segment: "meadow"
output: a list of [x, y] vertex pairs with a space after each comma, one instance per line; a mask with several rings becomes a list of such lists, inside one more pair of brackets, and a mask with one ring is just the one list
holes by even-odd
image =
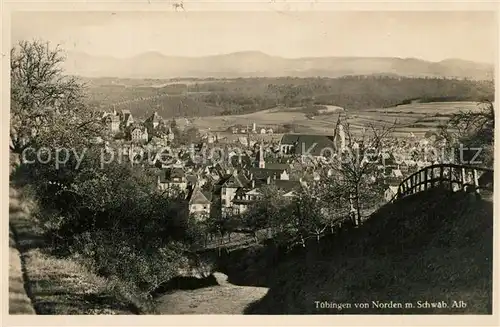
[[[479, 107], [477, 102], [436, 102], [434, 103], [417, 103], [384, 108], [378, 108], [363, 110], [341, 111], [332, 114], [316, 116], [312, 119], [307, 117], [305, 113], [298, 110], [290, 110], [290, 108], [276, 108], [264, 110], [253, 113], [241, 115], [216, 116], [204, 117], [194, 117], [189, 120], [189, 124], [203, 131], [219, 132], [223, 134], [229, 134], [225, 132], [232, 127], [238, 125], [251, 127], [254, 122], [259, 130], [263, 128], [276, 128], [285, 124], [291, 124], [294, 128], [293, 132], [299, 133], [322, 134], [330, 134], [338, 118], [338, 113], [345, 116], [355, 132], [360, 131], [370, 124], [377, 126], [388, 126], [396, 122], [395, 136], [402, 137], [409, 136], [411, 132], [418, 137], [423, 135], [430, 130], [435, 130], [441, 124], [446, 122], [452, 114], [462, 110], [475, 110]], [[186, 120], [178, 120], [179, 126], [186, 126]]]

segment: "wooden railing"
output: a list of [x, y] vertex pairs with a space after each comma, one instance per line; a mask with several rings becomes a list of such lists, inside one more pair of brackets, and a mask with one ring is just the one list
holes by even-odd
[[[479, 193], [481, 189], [491, 191], [493, 191], [493, 170], [486, 168], [461, 165], [451, 164], [438, 164], [426, 167], [408, 177], [399, 184], [398, 191], [392, 201], [403, 198], [410, 195], [436, 187], [447, 187], [450, 191], [469, 190]], [[486, 178], [480, 179], [484, 173]]]

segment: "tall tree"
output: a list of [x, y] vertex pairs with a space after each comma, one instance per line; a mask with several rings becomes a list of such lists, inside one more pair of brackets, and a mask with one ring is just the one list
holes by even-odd
[[83, 85], [76, 80], [76, 78], [65, 75], [61, 66], [65, 59], [62, 50], [58, 47], [52, 48], [48, 42], [34, 41], [21, 41], [11, 49], [11, 118], [10, 137], [11, 141], [10, 148], [13, 153], [20, 154], [26, 148], [31, 145], [39, 138], [50, 138], [52, 142], [57, 144], [56, 137], [66, 135], [65, 141], [75, 141], [76, 136], [82, 141], [85, 136], [95, 135], [97, 118], [96, 114], [86, 108], [83, 101], [84, 93]]
[[345, 145], [344, 149], [339, 148], [330, 162], [330, 167], [337, 175], [349, 195], [349, 202], [355, 215], [356, 224], [361, 224], [362, 210], [367, 209], [373, 206], [381, 195], [379, 188], [380, 183], [373, 183], [372, 179], [377, 173], [377, 166], [382, 163], [380, 161], [381, 156], [384, 151], [384, 142], [391, 134], [397, 124], [396, 120], [393, 124], [382, 126], [377, 126], [370, 124], [364, 132], [355, 134], [348, 122], [344, 121], [342, 124], [345, 137], [344, 141]]

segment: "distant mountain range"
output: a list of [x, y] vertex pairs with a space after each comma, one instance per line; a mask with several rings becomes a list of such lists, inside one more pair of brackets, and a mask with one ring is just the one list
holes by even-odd
[[78, 52], [68, 52], [65, 64], [66, 73], [87, 77], [147, 78], [159, 79], [183, 77], [204, 78], [271, 77], [287, 76], [298, 77], [338, 77], [348, 75], [392, 75], [414, 77], [449, 77], [466, 78], [478, 80], [492, 80], [494, 75], [494, 66], [490, 64], [479, 63], [458, 59], [449, 59], [438, 62], [432, 62], [411, 58], [334, 57], [286, 58], [268, 55], [261, 52], [248, 51], [227, 54], [199, 57], [189, 57], [167, 56], [157, 52], [147, 52], [134, 57], [124, 59], [102, 56], [96, 56]]

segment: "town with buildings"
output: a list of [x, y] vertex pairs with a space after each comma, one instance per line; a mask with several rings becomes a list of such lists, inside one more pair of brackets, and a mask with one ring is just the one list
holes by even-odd
[[[341, 124], [336, 136], [332, 125], [332, 135], [313, 135], [293, 133], [284, 134], [276, 141], [263, 141], [258, 134], [273, 134], [272, 128], [258, 127], [253, 122], [252, 127], [231, 129], [232, 134], [241, 134], [237, 139], [230, 140], [218, 133], [208, 131], [200, 136], [196, 143], [186, 144], [176, 142], [175, 120], [168, 121], [154, 112], [144, 120], [132, 116], [129, 110], [118, 111], [102, 112], [102, 120], [109, 132], [114, 136], [111, 141], [105, 141], [106, 147], [111, 148], [118, 145], [123, 155], [135, 164], [146, 166], [146, 161], [154, 164], [157, 174], [157, 188], [168, 195], [175, 197], [186, 206], [190, 215], [202, 220], [211, 215], [221, 216], [244, 213], [252, 203], [262, 198], [262, 188], [271, 186], [279, 191], [280, 196], [293, 197], [299, 189], [317, 182], [321, 183], [321, 179], [332, 174], [333, 170], [326, 162], [324, 156], [338, 144], [341, 148], [346, 146]], [[389, 202], [396, 194], [398, 186], [404, 178], [426, 166], [439, 163], [437, 158], [430, 158], [424, 155], [427, 149], [437, 146], [436, 135], [432, 133], [418, 140], [411, 132], [407, 138], [389, 138], [384, 145], [385, 151], [380, 154], [376, 171], [368, 177], [374, 182], [384, 184], [385, 193], [379, 195], [381, 203]], [[210, 151], [217, 148], [223, 151]], [[358, 146], [355, 142], [353, 148]]]

